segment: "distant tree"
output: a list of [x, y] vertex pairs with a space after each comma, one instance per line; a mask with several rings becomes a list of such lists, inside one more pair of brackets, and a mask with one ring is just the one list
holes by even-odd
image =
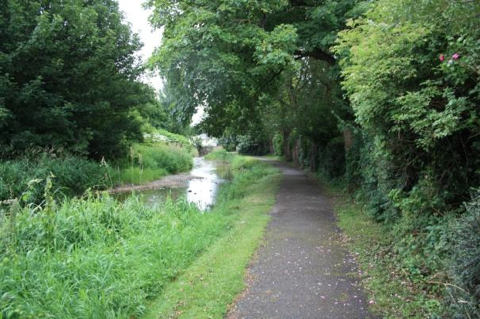
[[141, 139], [140, 128], [141, 121], [136, 109], [152, 100], [147, 87], [138, 81], [142, 68], [134, 53], [142, 46], [139, 39], [124, 21], [116, 0], [48, 0], [0, 0], [0, 147], [7, 151], [20, 151], [35, 147], [62, 147], [76, 153], [97, 157], [105, 156], [113, 157], [122, 152], [131, 140]]

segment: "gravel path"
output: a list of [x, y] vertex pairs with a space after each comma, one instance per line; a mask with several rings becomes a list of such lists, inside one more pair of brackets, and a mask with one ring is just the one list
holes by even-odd
[[278, 195], [276, 204], [272, 212], [272, 219], [268, 227], [264, 244], [260, 247], [248, 273], [247, 280], [248, 289], [241, 295], [227, 317], [231, 319], [250, 318], [293, 318], [297, 319], [318, 318], [372, 318], [367, 309], [368, 302], [358, 282], [355, 261], [342, 244], [341, 233], [335, 223], [335, 218], [328, 198], [323, 194], [314, 180], [306, 176], [302, 171], [291, 168], [284, 163], [272, 162], [276, 166], [282, 170], [284, 175]]

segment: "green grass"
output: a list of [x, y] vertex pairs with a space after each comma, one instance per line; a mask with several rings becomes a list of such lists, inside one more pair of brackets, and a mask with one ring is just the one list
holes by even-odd
[[157, 180], [162, 177], [171, 174], [175, 174], [181, 172], [189, 171], [193, 165], [192, 156], [189, 150], [180, 146], [172, 145], [168, 145], [164, 143], [157, 143], [153, 144], [138, 144], [133, 146], [130, 150], [130, 155], [118, 164], [119, 168], [113, 172], [113, 180], [115, 184], [142, 184]]
[[397, 267], [400, 262], [394, 252], [394, 243], [390, 229], [376, 222], [364, 212], [361, 206], [343, 196], [335, 206], [339, 225], [348, 239], [347, 244], [350, 250], [357, 255], [357, 261], [362, 272], [362, 281], [370, 300], [374, 301], [371, 309], [387, 318], [423, 318], [428, 317], [439, 318], [437, 313], [441, 313], [441, 301], [435, 296], [428, 295], [420, 285], [410, 281], [408, 274], [402, 272], [401, 267]]
[[195, 153], [195, 148], [191, 142], [188, 138], [182, 135], [172, 133], [167, 131], [163, 129], [150, 129], [152, 130], [144, 135], [145, 139], [145, 143], [150, 145], [160, 143], [166, 143], [176, 145], [183, 148], [189, 150], [187, 151]]
[[144, 318], [224, 318], [229, 306], [238, 294], [245, 288], [244, 281], [245, 270], [264, 233], [269, 217], [266, 213], [272, 208], [275, 199], [275, 195], [279, 181], [279, 175], [270, 175], [258, 181], [258, 182], [247, 190], [248, 195], [239, 201], [229, 203], [228, 209], [235, 210], [240, 217], [233, 225], [231, 230], [216, 243], [187, 269], [185, 273], [172, 283], [167, 286], [165, 292], [152, 304], [148, 313]]
[[205, 159], [210, 160], [229, 162], [233, 160], [237, 155], [233, 152], [228, 152], [224, 149], [220, 147], [215, 149], [210, 153], [205, 156]]
[[82, 158], [69, 155], [55, 156], [46, 153], [42, 154], [37, 154], [31, 158], [22, 158], [14, 160], [4, 161], [0, 161], [0, 201], [5, 200], [22, 197], [24, 202], [29, 203], [39, 203], [43, 200], [43, 196], [46, 180], [50, 176], [53, 183], [53, 191], [60, 197], [81, 195], [88, 189], [105, 189], [111, 186], [111, 181], [109, 178], [109, 170], [105, 165]]
[[[121, 203], [106, 195], [81, 199], [68, 199], [57, 203], [48, 195], [45, 205], [41, 207], [12, 205], [9, 213], [0, 217], [0, 318], [33, 318], [44, 317], [67, 318], [128, 318], [143, 316], [152, 300], [165, 300], [163, 296], [170, 295], [178, 279], [191, 273], [191, 267], [199, 267], [204, 259], [207, 263], [221, 262], [224, 267], [229, 266], [238, 247], [240, 258], [234, 272], [220, 266], [218, 270], [224, 273], [225, 282], [215, 282], [214, 277], [203, 277], [216, 285], [215, 292], [223, 286], [228, 296], [215, 301], [209, 299], [202, 301], [208, 304], [218, 302], [212, 313], [219, 313], [242, 288], [243, 270], [260, 237], [267, 220], [265, 213], [273, 202], [276, 171], [262, 163], [241, 165], [242, 160], [237, 160], [238, 164], [233, 181], [221, 189], [217, 205], [211, 212], [202, 214], [195, 207], [181, 200], [177, 202], [168, 201], [160, 208], [146, 207], [138, 198], [133, 197]], [[230, 251], [227, 255], [218, 255], [214, 252]], [[264, 198], [266, 189], [270, 189], [268, 198]], [[240, 236], [244, 231], [253, 237]], [[200, 273], [204, 274], [205, 268], [200, 267]], [[202, 307], [200, 298], [195, 303]], [[207, 257], [216, 255], [218, 259]]]

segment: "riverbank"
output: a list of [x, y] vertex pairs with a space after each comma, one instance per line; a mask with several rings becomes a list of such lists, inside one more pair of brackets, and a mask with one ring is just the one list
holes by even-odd
[[[193, 167], [193, 158], [196, 154], [195, 148], [191, 145], [186, 137], [159, 130], [162, 134], [145, 134], [145, 139], [143, 143], [132, 145], [127, 154], [109, 162], [104, 159], [97, 161], [80, 156], [71, 154], [60, 149], [33, 150], [27, 154], [0, 160], [0, 202], [18, 199], [24, 204], [40, 204], [45, 198], [45, 191], [48, 179], [50, 193], [58, 200], [84, 195], [87, 190], [92, 192], [115, 188], [124, 189], [139, 187], [158, 180], [169, 175], [182, 175]], [[0, 207], [0, 213], [4, 207]]]
[[[260, 215], [266, 212], [273, 202], [275, 170], [262, 163], [245, 160], [245, 165], [239, 165], [231, 183], [222, 188], [218, 198], [218, 204], [211, 212], [202, 214], [196, 207], [182, 200], [176, 202], [169, 200], [163, 205], [153, 208], [141, 203], [138, 198], [132, 197], [121, 203], [106, 195], [93, 196], [83, 199], [67, 199], [57, 203], [47, 194], [46, 204], [32, 211], [33, 207], [13, 205], [0, 223], [0, 290], [5, 292], [0, 300], [0, 316], [29, 318], [47, 316], [68, 318], [115, 317], [125, 318], [144, 315], [151, 300], [161, 300], [170, 289], [173, 279], [187, 274], [186, 269], [216, 248], [223, 251], [223, 243], [231, 243], [225, 236], [257, 216], [256, 232], [258, 241], [267, 217]], [[241, 288], [243, 267], [239, 267], [236, 272], [238, 277], [229, 277], [227, 286]], [[270, 200], [263, 205], [257, 205], [253, 198], [260, 195], [257, 201], [264, 200], [264, 189], [270, 189]], [[257, 242], [243, 245], [248, 253], [242, 255], [246, 264]], [[227, 264], [231, 259], [226, 258], [221, 260]]]
[[[270, 217], [267, 213], [271, 210], [275, 201], [275, 197], [281, 177], [278, 171], [267, 164], [251, 159], [230, 155], [229, 160], [235, 162], [233, 183], [221, 191], [218, 204], [213, 210], [213, 214], [228, 212], [234, 216], [234, 222], [229, 226], [229, 230], [216, 242], [180, 276], [166, 287], [164, 292], [154, 301], [150, 305], [149, 310], [144, 318], [223, 318], [227, 312], [230, 305], [245, 288], [244, 278], [246, 269], [264, 234], [265, 229]], [[213, 154], [209, 158], [218, 158], [218, 154]]]

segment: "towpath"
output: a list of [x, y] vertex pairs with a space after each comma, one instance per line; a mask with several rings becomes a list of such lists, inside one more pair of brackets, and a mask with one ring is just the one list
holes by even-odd
[[239, 298], [227, 317], [231, 319], [252, 318], [288, 318], [297, 319], [320, 318], [372, 318], [367, 309], [368, 303], [357, 278], [358, 272], [354, 259], [343, 246], [341, 232], [335, 222], [335, 217], [328, 197], [324, 195], [316, 182], [301, 171], [278, 162], [271, 162], [283, 172], [283, 178], [274, 208], [271, 213], [272, 219], [267, 229], [265, 239], [248, 271], [248, 288]]

